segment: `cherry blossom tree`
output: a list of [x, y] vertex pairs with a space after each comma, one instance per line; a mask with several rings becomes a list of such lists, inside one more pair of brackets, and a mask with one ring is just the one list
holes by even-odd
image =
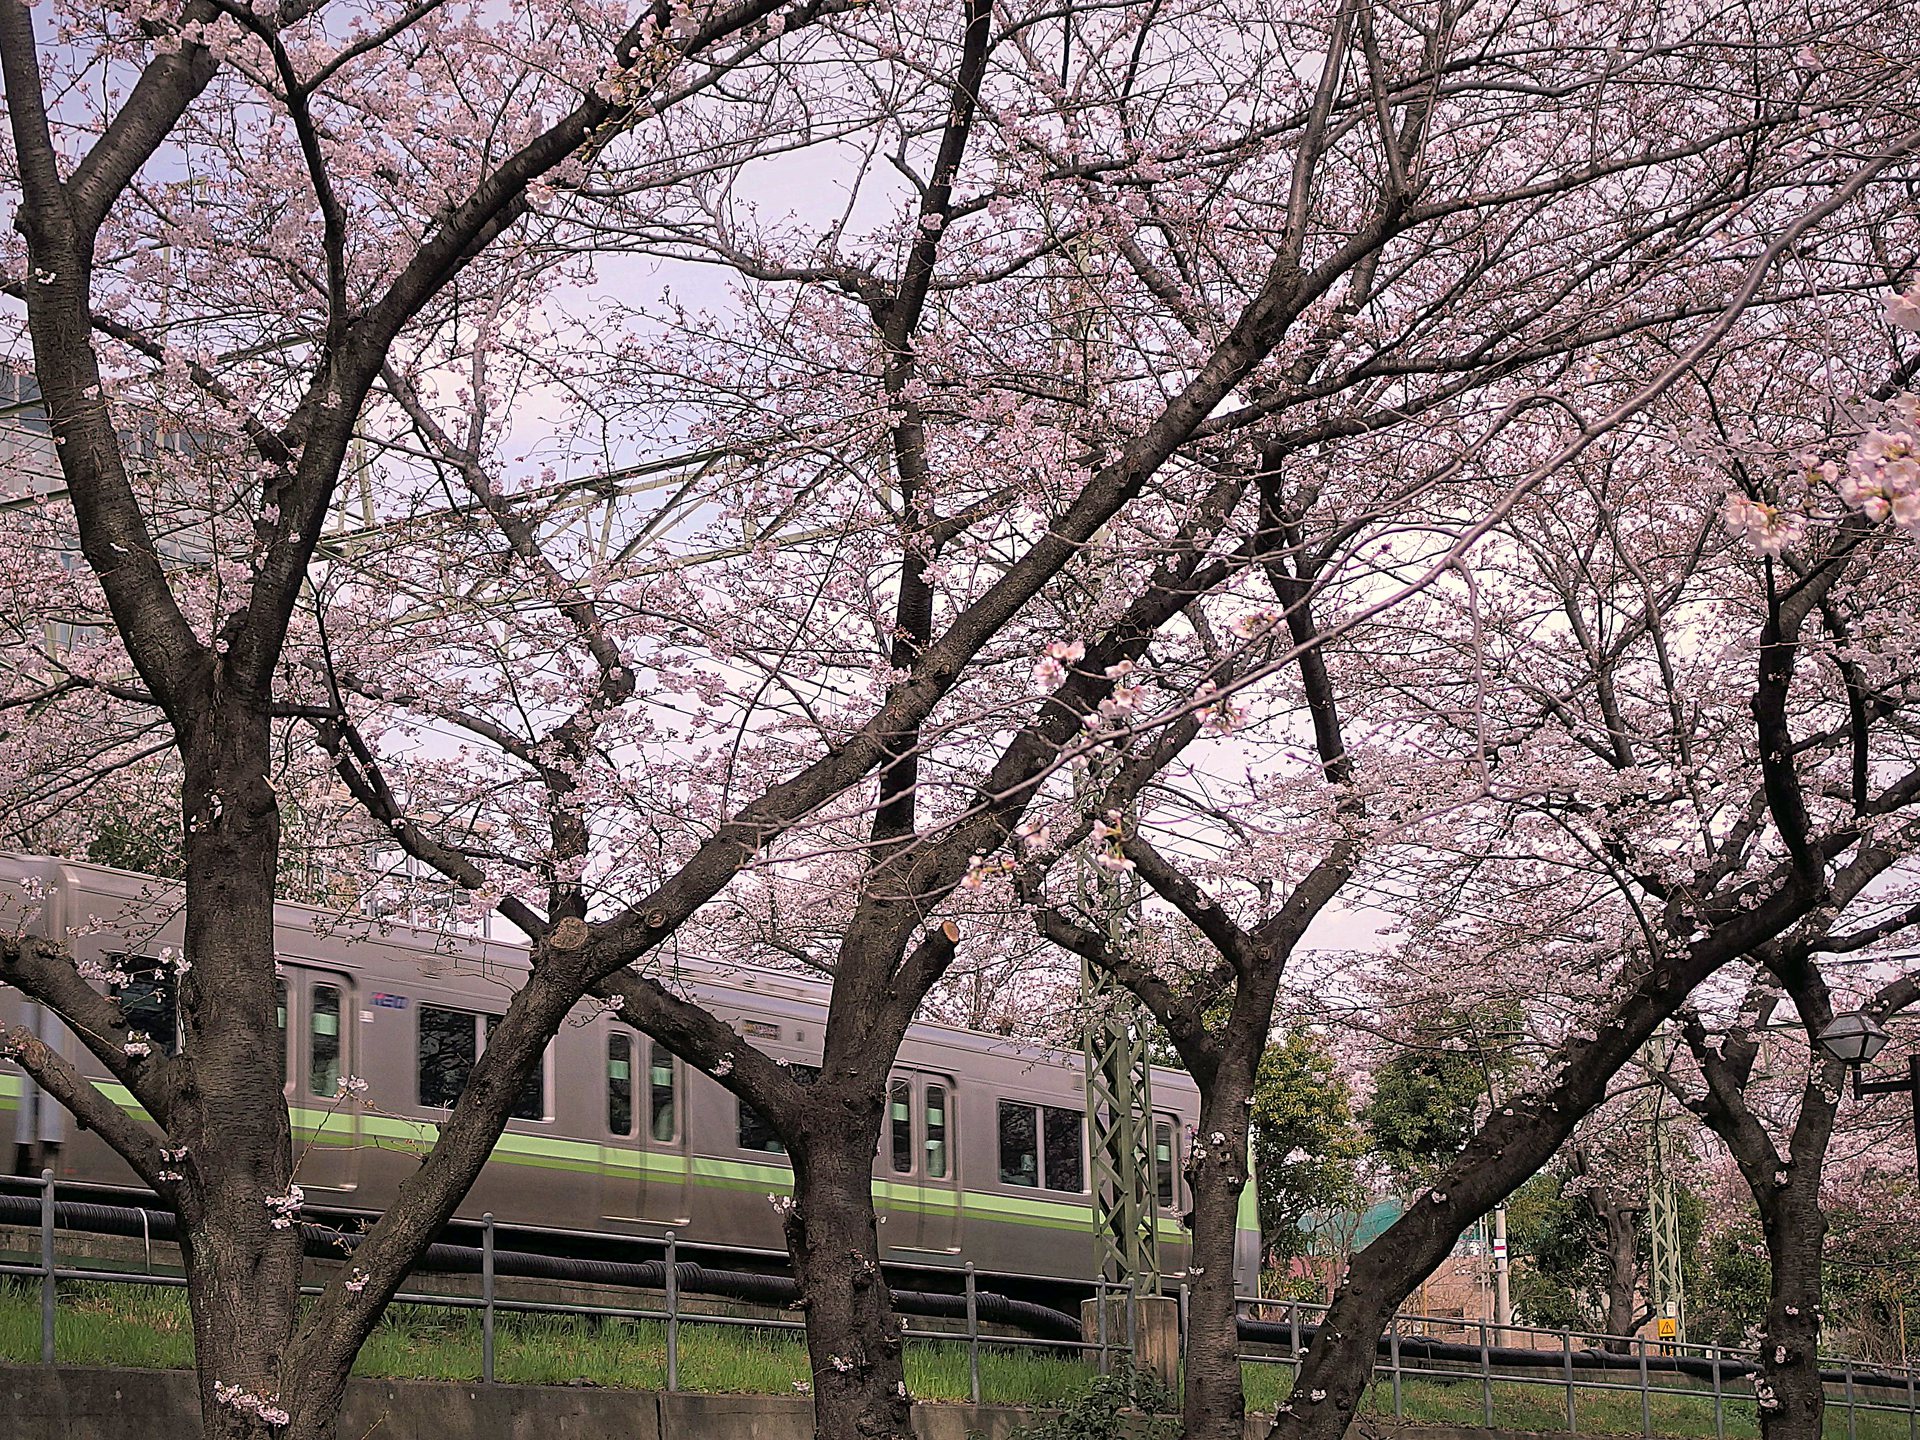
[[[1842, 956], [1882, 938], [1885, 923], [1837, 935], [1825, 924], [1811, 925], [1759, 952], [1767, 967], [1757, 973], [1734, 1019], [1715, 1034], [1698, 1010], [1686, 1017], [1683, 1033], [1698, 1073], [1693, 1084], [1674, 1087], [1728, 1148], [1759, 1212], [1769, 1263], [1769, 1286], [1755, 1387], [1763, 1432], [1770, 1436], [1819, 1434], [1825, 1402], [1819, 1351], [1825, 1307], [1826, 1163], [1840, 1117], [1847, 1067], [1821, 1052], [1813, 1041], [1838, 1008], [1821, 962], [1823, 956]], [[1920, 1001], [1920, 975], [1905, 972], [1878, 985], [1853, 1006], [1881, 1020]], [[1765, 1033], [1785, 1000], [1798, 1023], [1793, 1045]], [[1770, 1084], [1755, 1085], [1755, 1068], [1763, 1053], [1770, 1055]], [[1795, 1076], [1801, 1080], [1798, 1096], [1790, 1094]]]
[[[1118, 72], [1135, 45], [1169, 74], [1152, 105], [1057, 84], [1021, 20], [998, 47], [986, 16], [962, 33], [961, 88], [910, 121], [927, 136], [910, 203], [886, 243], [838, 231], [826, 244], [753, 223], [724, 193], [635, 221], [630, 244], [650, 254], [724, 264], [740, 281], [744, 319], [668, 316], [665, 338], [623, 354], [645, 414], [699, 408], [698, 434], [748, 457], [704, 543], [746, 562], [722, 574], [671, 568], [637, 588], [555, 553], [488, 474], [489, 453], [429, 419], [395, 386], [425, 449], [476, 499], [516, 563], [537, 579], [543, 618], [485, 647], [473, 640], [484, 607], [450, 606], [442, 638], [370, 611], [370, 663], [325, 655], [315, 667], [338, 714], [320, 727], [346, 781], [407, 848], [523, 923], [547, 924], [521, 877], [552, 878], [596, 991], [770, 1119], [794, 1160], [796, 1192], [786, 1225], [808, 1305], [821, 1429], [905, 1427], [898, 1338], [880, 1281], [868, 1176], [888, 1060], [915, 1009], [949, 971], [974, 908], [1026, 850], [1045, 857], [1088, 835], [1109, 869], [1131, 864], [1125, 822], [1070, 802], [1072, 767], [1141, 785], [1199, 733], [1236, 730], [1247, 707], [1229, 691], [1242, 662], [1286, 673], [1292, 626], [1271, 609], [1273, 586], [1308, 594], [1292, 563], [1336, 567], [1367, 526], [1389, 524], [1534, 404], [1486, 398], [1514, 374], [1623, 332], [1721, 315], [1729, 297], [1679, 296], [1648, 279], [1697, 258], [1719, 198], [1749, 193], [1744, 160], [1685, 195], [1647, 250], [1589, 252], [1593, 213], [1618, 175], [1699, 159], [1699, 133], [1619, 160], [1582, 148], [1541, 181], [1406, 169], [1439, 126], [1427, 81], [1461, 37], [1439, 29], [1398, 35], [1406, 67], [1390, 73], [1356, 16], [1342, 12], [1323, 41], [1333, 58], [1278, 117], [1256, 117], [1233, 145], [1192, 148], [1192, 115], [1218, 115], [1207, 16], [1074, 37], [1086, 75]], [[803, 1087], [749, 1042], [633, 962], [673, 944], [715, 949], [741, 934], [834, 980], [821, 1074]], [[1411, 444], [1427, 463], [1372, 493], [1346, 487], [1314, 553], [1285, 530], [1324, 482], [1286, 494], [1278, 464], [1317, 442], [1390, 431], [1375, 460]], [[630, 717], [636, 675], [691, 713], [698, 763], [645, 773], [628, 758], [669, 734]], [[451, 725], [481, 742], [471, 760], [424, 767], [381, 757], [380, 736], [424, 723]], [[535, 724], [517, 714], [519, 673], [560, 642], [574, 655], [574, 700], [563, 669]], [[426, 804], [443, 816], [485, 806], [519, 851], [431, 832], [408, 817]], [[424, 675], [435, 646], [453, 635], [459, 673], [495, 676], [454, 696], [383, 674]], [[1227, 594], [1215, 620], [1173, 623], [1254, 563], [1266, 568], [1267, 605]], [[1513, 229], [1459, 275], [1451, 259], [1492, 213]], [[1277, 237], [1249, 218], [1274, 187], [1289, 197]], [[798, 763], [808, 767], [739, 811], [729, 797]], [[947, 40], [916, 34], [873, 42], [882, 61]], [[888, 564], [846, 566], [848, 520]], [[1330, 178], [1337, 156], [1366, 178], [1355, 209]], [[772, 924], [804, 890], [829, 892], [802, 924]], [[1569, 266], [1607, 297], [1569, 313]], [[1464, 100], [1447, 112], [1452, 147], [1477, 123]], [[687, 655], [705, 651], [750, 677], [733, 685]], [[635, 904], [624, 871], [672, 877]], [[675, 616], [628, 639], [614, 617]], [[419, 591], [450, 566], [422, 547]], [[1709, 323], [1673, 376], [1724, 333]], [[525, 766], [502, 792], [497, 751]], [[683, 788], [673, 801], [649, 798], [654, 779]], [[1420, 440], [1406, 422], [1430, 414], [1440, 425]], [[844, 706], [863, 687], [878, 712]]]
[[[1502, 949], [1539, 945], [1543, 964], [1525, 973], [1536, 996], [1561, 995], [1560, 1034], [1545, 1064], [1435, 1181], [1425, 1200], [1354, 1260], [1347, 1284], [1301, 1373], [1306, 1390], [1275, 1430], [1335, 1433], [1345, 1422], [1318, 1409], [1357, 1395], [1369, 1357], [1346, 1346], [1371, 1343], [1383, 1318], [1463, 1227], [1554, 1152], [1636, 1049], [1722, 967], [1746, 956], [1856, 949], [1912, 924], [1900, 876], [1910, 860], [1915, 771], [1902, 714], [1910, 702], [1908, 649], [1900, 633], [1914, 557], [1884, 509], [1871, 519], [1851, 486], [1830, 483], [1816, 452], [1831, 414], [1783, 408], [1773, 376], [1723, 375], [1708, 438], [1692, 445], [1702, 471], [1691, 495], [1621, 485], [1646, 469], [1618, 453], [1515, 532], [1517, 566], [1489, 566], [1477, 593], [1486, 604], [1458, 623], [1490, 686], [1517, 685], [1503, 701], [1475, 711], [1480, 756], [1502, 758], [1491, 791], [1521, 803], [1499, 821], [1506, 834], [1468, 863], [1500, 872], [1491, 889], [1457, 888], [1421, 938], [1436, 950], [1455, 937]], [[1759, 493], [1748, 498], [1796, 521], [1734, 526], [1740, 544], [1730, 552], [1715, 545], [1713, 488], [1730, 476]], [[1769, 1324], [1783, 1366], [1812, 1348], [1810, 1315], [1782, 1308]], [[1896, 434], [1882, 427], [1861, 447], [1895, 465], [1887, 489], [1904, 483]], [[1730, 417], [1757, 396], [1770, 412], [1730, 445]], [[1694, 630], [1690, 590], [1712, 598], [1706, 632]], [[1595, 546], [1565, 545], [1571, 526], [1597, 524]], [[1543, 631], [1531, 595], [1565, 620]], [[1737, 617], [1751, 639], [1736, 648], [1722, 640]], [[1507, 914], [1481, 909], [1492, 895], [1505, 897]], [[1575, 842], [1555, 859], [1550, 834]]]
[[[1809, 64], [1773, 29], [1732, 59], [1717, 15], [1659, 34], [1599, 10], [1391, 14], [1358, 4], [1141, 5], [1065, 19], [1052, 9], [792, 4], [495, 10], [436, 2], [351, 14], [308, 0], [80, 13], [0, 0], [16, 226], [0, 287], [17, 301], [86, 567], [74, 601], [112, 621], [97, 656], [31, 677], [50, 724], [104, 705], [129, 737], [163, 738], [178, 769], [188, 936], [181, 1055], [153, 1054], [57, 944], [16, 936], [0, 947], [0, 975], [60, 1015], [152, 1120], [129, 1116], [31, 1036], [10, 1043], [32, 1077], [102, 1135], [181, 1217], [208, 1434], [328, 1434], [354, 1354], [412, 1263], [472, 1182], [554, 1031], [591, 993], [731, 1089], [778, 1130], [796, 1171], [786, 1233], [806, 1299], [821, 1434], [904, 1437], [909, 1419], [898, 1329], [881, 1279], [869, 1177], [891, 1056], [1010, 873], [1089, 839], [1107, 871], [1137, 866], [1205, 941], [1232, 1028], [1174, 1036], [1219, 1073], [1197, 1170], [1195, 1435], [1235, 1422], [1227, 1202], [1245, 1180], [1245, 1106], [1283, 964], [1378, 833], [1429, 813], [1376, 740], [1377, 782], [1353, 771], [1329, 646], [1445, 578], [1530, 495], [1693, 373], [1751, 306], [1822, 286], [1781, 268], [1845, 239], [1910, 141], [1885, 129], [1886, 66], [1848, 58], [1861, 16], [1822, 25]], [[315, 1306], [297, 1310], [299, 1182], [273, 1063], [272, 899], [285, 823], [278, 750], [312, 744], [373, 828], [527, 934], [533, 964], [422, 1165]], [[1799, 631], [1854, 554], [1819, 552], [1809, 577], [1770, 610], [1758, 690], [1764, 797], [1691, 882], [1633, 874], [1667, 910], [1675, 950], [1622, 978], [1622, 1036], [1670, 1010], [1699, 978], [1819, 903], [1810, 846], [1842, 853], [1857, 831], [1807, 820], [1782, 743]], [[1242, 729], [1255, 699], [1297, 687], [1298, 761], [1247, 803], [1287, 807], [1272, 836], [1312, 837], [1277, 909], [1212, 903], [1126, 808], [1188, 746]], [[821, 1069], [809, 1085], [671, 985], [665, 957], [758, 934], [832, 979]], [[1305, 1377], [1336, 1399], [1287, 1426], [1343, 1424], [1399, 1278], [1554, 1142], [1552, 1120], [1360, 1257]], [[556, 487], [659, 436], [720, 453], [609, 548], [558, 524]], [[733, 287], [722, 317], [633, 299], [641, 263], [717, 267]], [[1545, 1105], [1577, 1114], [1624, 1038], [1585, 1047]], [[1616, 346], [1607, 403], [1588, 414], [1569, 398], [1570, 364]], [[375, 492], [366, 543], [322, 545], [348, 487]], [[839, 198], [772, 221], [756, 185], [784, 182]], [[1410, 714], [1429, 738], [1458, 725], [1448, 680]], [[187, 438], [176, 448], [135, 444], [142, 426]]]

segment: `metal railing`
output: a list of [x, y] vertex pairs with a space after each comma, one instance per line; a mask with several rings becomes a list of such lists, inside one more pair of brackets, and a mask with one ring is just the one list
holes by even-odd
[[[1495, 1425], [1497, 1385], [1557, 1391], [1567, 1431], [1578, 1432], [1581, 1394], [1638, 1396], [1642, 1435], [1655, 1435], [1654, 1398], [1675, 1397], [1710, 1404], [1716, 1440], [1725, 1440], [1729, 1406], [1754, 1406], [1753, 1390], [1736, 1391], [1756, 1370], [1751, 1360], [1728, 1347], [1631, 1338], [1402, 1312], [1390, 1321], [1372, 1372], [1374, 1385], [1387, 1391], [1394, 1419], [1406, 1418], [1406, 1383], [1417, 1380], [1451, 1388], [1478, 1385], [1482, 1423]], [[680, 1248], [672, 1230], [663, 1235], [665, 1262], [661, 1304], [624, 1306], [504, 1297], [497, 1292], [495, 1217], [482, 1218], [478, 1296], [401, 1290], [393, 1302], [480, 1313], [482, 1383], [495, 1383], [498, 1315], [553, 1315], [657, 1323], [664, 1329], [666, 1389], [679, 1390], [681, 1330], [690, 1324], [803, 1333], [806, 1322], [777, 1316], [721, 1313], [687, 1306], [679, 1281]], [[925, 1343], [966, 1346], [969, 1399], [980, 1404], [982, 1353], [1023, 1350], [1077, 1355], [1104, 1374], [1139, 1350], [1137, 1291], [1096, 1281], [1093, 1336], [1076, 1341], [987, 1331], [980, 1321], [975, 1266], [963, 1265], [964, 1325], [959, 1330], [903, 1326], [903, 1337]], [[153, 1270], [150, 1237], [145, 1271], [60, 1264], [56, 1248], [56, 1181], [51, 1171], [12, 1183], [38, 1191], [38, 1255], [34, 1264], [0, 1260], [0, 1275], [38, 1282], [40, 1294], [40, 1361], [55, 1364], [57, 1299], [62, 1282], [185, 1287], [184, 1276]], [[1874, 1365], [1843, 1357], [1821, 1360], [1830, 1406], [1844, 1411], [1847, 1440], [1857, 1440], [1861, 1414], [1903, 1414], [1909, 1440], [1920, 1440], [1920, 1366]], [[1304, 1302], [1241, 1298], [1241, 1312], [1272, 1334], [1240, 1347], [1244, 1365], [1285, 1367], [1297, 1378], [1316, 1323], [1328, 1307]], [[1185, 1348], [1187, 1293], [1183, 1284], [1177, 1294], [1181, 1349]], [[323, 1287], [303, 1284], [301, 1295], [319, 1295]]]
[[[478, 1296], [401, 1290], [391, 1302], [479, 1313], [481, 1322], [481, 1382], [495, 1383], [496, 1321], [500, 1314], [553, 1315], [662, 1324], [664, 1330], [666, 1389], [679, 1390], [681, 1328], [702, 1325], [804, 1333], [805, 1321], [765, 1315], [717, 1313], [687, 1306], [678, 1280], [681, 1251], [673, 1231], [664, 1233], [664, 1283], [661, 1306], [623, 1306], [503, 1297], [497, 1292], [495, 1219], [490, 1212], [481, 1218], [481, 1264]], [[960, 1271], [964, 1303], [964, 1326], [958, 1330], [903, 1326], [901, 1334], [909, 1340], [967, 1347], [969, 1398], [981, 1403], [981, 1360], [984, 1352], [1024, 1349], [1077, 1355], [1107, 1374], [1116, 1356], [1130, 1355], [1135, 1346], [1135, 1294], [1124, 1287], [1096, 1284], [1098, 1322], [1093, 1339], [1070, 1340], [989, 1331], [981, 1322], [975, 1265], [968, 1261]], [[185, 1288], [185, 1276], [152, 1269], [152, 1242], [147, 1241], [148, 1268], [142, 1271], [61, 1264], [55, 1247], [57, 1181], [50, 1170], [38, 1177], [0, 1177], [11, 1184], [39, 1191], [39, 1254], [34, 1264], [0, 1260], [0, 1276], [39, 1281], [41, 1304], [40, 1363], [56, 1363], [56, 1316], [60, 1284], [74, 1282]], [[1108, 1310], [1124, 1296], [1125, 1337], [1109, 1333]], [[324, 1287], [307, 1283], [299, 1288], [302, 1296], [317, 1296]]]
[[[1748, 1381], [1758, 1370], [1749, 1353], [1732, 1347], [1661, 1340], [1401, 1312], [1390, 1320], [1373, 1371], [1374, 1384], [1387, 1390], [1394, 1419], [1406, 1418], [1404, 1385], [1410, 1380], [1429, 1381], [1453, 1390], [1478, 1385], [1482, 1424], [1495, 1424], [1497, 1385], [1557, 1392], [1565, 1430], [1579, 1432], [1581, 1395], [1637, 1397], [1642, 1435], [1655, 1435], [1655, 1397], [1672, 1397], [1710, 1407], [1715, 1440], [1725, 1440], [1730, 1405], [1750, 1411], [1759, 1403]], [[1820, 1363], [1830, 1414], [1844, 1412], [1846, 1440], [1857, 1440], [1861, 1415], [1902, 1415], [1909, 1440], [1920, 1440], [1920, 1367], [1908, 1364], [1872, 1364], [1848, 1357], [1822, 1357]], [[1258, 1349], [1241, 1348], [1242, 1363], [1283, 1366], [1297, 1378], [1315, 1323], [1329, 1308], [1319, 1304], [1242, 1298], [1241, 1310], [1286, 1332]]]

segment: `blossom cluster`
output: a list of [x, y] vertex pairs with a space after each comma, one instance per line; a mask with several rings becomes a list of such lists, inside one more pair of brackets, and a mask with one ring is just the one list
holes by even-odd
[[1724, 524], [1729, 534], [1744, 541], [1755, 554], [1777, 558], [1804, 538], [1806, 527], [1805, 516], [1784, 507], [1755, 500], [1737, 491], [1728, 495], [1723, 513]]
[[1205, 684], [1195, 693], [1195, 702], [1201, 706], [1201, 727], [1204, 733], [1215, 736], [1226, 736], [1243, 727], [1248, 719], [1248, 709], [1230, 695], [1221, 693], [1212, 684]]
[[216, 1402], [241, 1414], [251, 1416], [270, 1426], [283, 1427], [290, 1423], [290, 1415], [277, 1402], [278, 1396], [259, 1396], [236, 1384], [215, 1381], [214, 1390]]
[[303, 1190], [296, 1184], [291, 1184], [284, 1194], [266, 1196], [264, 1203], [272, 1215], [270, 1226], [275, 1229], [289, 1229], [300, 1213], [304, 1200]]
[[1094, 820], [1092, 832], [1097, 847], [1093, 862], [1107, 872], [1116, 876], [1132, 871], [1135, 867], [1134, 862], [1124, 854], [1122, 847], [1124, 836], [1123, 819], [1118, 811], [1109, 810], [1103, 818]]
[[1837, 482], [1842, 497], [1849, 507], [1875, 522], [1890, 519], [1915, 539], [1920, 539], [1920, 398], [1908, 393], [1895, 402], [1883, 423], [1868, 429], [1848, 457], [1846, 469]]
[[1035, 665], [1032, 673], [1035, 684], [1044, 688], [1054, 688], [1065, 682], [1070, 667], [1084, 657], [1085, 647], [1081, 641], [1051, 641]]

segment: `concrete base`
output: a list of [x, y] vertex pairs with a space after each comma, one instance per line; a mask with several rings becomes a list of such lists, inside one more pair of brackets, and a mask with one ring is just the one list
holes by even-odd
[[[1136, 1365], [1170, 1387], [1177, 1385], [1182, 1357], [1180, 1346], [1178, 1300], [1168, 1296], [1142, 1296], [1132, 1299], [1132, 1343]], [[1103, 1303], [1106, 1310], [1104, 1334], [1107, 1345], [1124, 1351], [1129, 1342], [1129, 1299], [1124, 1294], [1107, 1296], [1104, 1302], [1092, 1298], [1081, 1302], [1082, 1337], [1087, 1344], [1098, 1344], [1102, 1334], [1100, 1309]]]
[[[565, 1386], [543, 1387], [355, 1379], [351, 1382], [336, 1433], [340, 1440], [813, 1440], [811, 1403], [801, 1397], [675, 1394]], [[0, 1365], [0, 1438], [18, 1440], [188, 1440], [200, 1432], [196, 1388], [189, 1372]], [[1033, 1413], [1012, 1407], [925, 1403], [914, 1406], [914, 1427], [921, 1440], [1007, 1440], [1017, 1426], [1032, 1423]], [[1354, 1431], [1375, 1440], [1566, 1440], [1565, 1436], [1537, 1437], [1514, 1431], [1392, 1425], [1371, 1419]], [[1271, 1417], [1249, 1415], [1245, 1440], [1264, 1440]], [[1610, 1440], [1583, 1434], [1579, 1440]]]
[[[525, 1386], [355, 1379], [351, 1381], [336, 1432], [341, 1440], [813, 1440], [811, 1403], [801, 1397], [647, 1392], [568, 1386]], [[195, 1379], [189, 1372], [78, 1367], [0, 1366], [0, 1436], [12, 1440], [187, 1440], [201, 1432]], [[1011, 1407], [928, 1403], [915, 1406], [914, 1423], [921, 1440], [1004, 1440], [1032, 1415]]]

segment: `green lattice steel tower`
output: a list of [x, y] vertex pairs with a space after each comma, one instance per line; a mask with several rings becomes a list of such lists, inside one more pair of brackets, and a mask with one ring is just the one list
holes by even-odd
[[[1161, 1282], [1157, 1252], [1151, 1080], [1146, 1013], [1131, 992], [1084, 958], [1081, 967], [1085, 1085], [1093, 1222], [1101, 1276], [1109, 1282], [1132, 1287], [1139, 1293], [1158, 1294]], [[1058, 357], [1061, 372], [1079, 380], [1082, 402], [1091, 409], [1100, 403], [1092, 363], [1100, 343], [1094, 247], [1083, 237], [1065, 246], [1059, 257], [1071, 302], [1053, 316], [1061, 347]], [[1128, 948], [1139, 904], [1138, 886], [1093, 864], [1083, 846], [1077, 872], [1080, 907], [1089, 924], [1102, 928], [1113, 951]], [[1100, 594], [1109, 562], [1104, 553], [1108, 531], [1103, 527], [1086, 550], [1083, 583], [1089, 596]], [[1087, 804], [1100, 792], [1090, 767], [1076, 784], [1077, 798]]]
[[[1672, 1341], [1683, 1344], [1686, 1339], [1686, 1310], [1677, 1195], [1670, 1171], [1665, 1087], [1657, 1081], [1649, 1087], [1648, 1145], [1648, 1211], [1651, 1257], [1650, 1296], [1657, 1319], [1673, 1320]], [[1665, 1075], [1671, 1062], [1670, 1041], [1663, 1029], [1647, 1042], [1643, 1057], [1650, 1078]]]
[[[1132, 1286], [1141, 1293], [1158, 1293], [1161, 1284], [1157, 1253], [1152, 1132], [1151, 1077], [1144, 1015], [1131, 993], [1089, 962], [1082, 961], [1083, 1037], [1094, 1228], [1102, 1276], [1110, 1282]], [[1109, 944], [1124, 945], [1132, 908], [1120, 885], [1099, 884], [1097, 900], [1106, 911]]]
[[[1160, 1282], [1156, 1240], [1151, 1083], [1146, 1016], [1133, 994], [1090, 961], [1081, 960], [1084, 1068], [1093, 1220], [1100, 1275], [1109, 1282], [1131, 1287], [1140, 1293], [1158, 1293]], [[1083, 846], [1076, 868], [1080, 905], [1090, 924], [1103, 928], [1110, 950], [1123, 952], [1130, 943], [1139, 901], [1137, 882], [1099, 867]], [[1096, 792], [1086, 775], [1079, 787], [1083, 799]]]

